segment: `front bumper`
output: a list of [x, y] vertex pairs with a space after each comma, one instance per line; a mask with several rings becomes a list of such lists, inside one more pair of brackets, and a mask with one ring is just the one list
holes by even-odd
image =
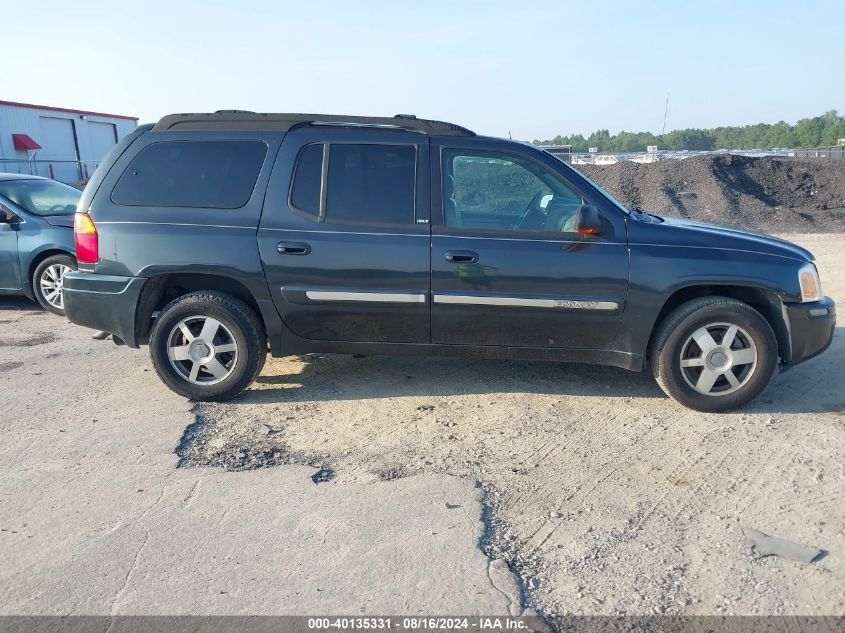
[[147, 279], [143, 278], [104, 275], [82, 272], [70, 272], [65, 276], [63, 284], [63, 298], [65, 311], [68, 319], [75, 324], [111, 333], [131, 347], [137, 347], [135, 328], [137, 307], [141, 291]]
[[821, 353], [831, 344], [836, 321], [836, 310], [834, 301], [828, 297], [824, 297], [821, 301], [796, 304], [785, 304], [785, 313], [790, 336], [790, 353], [786, 365], [793, 365], [804, 361]]

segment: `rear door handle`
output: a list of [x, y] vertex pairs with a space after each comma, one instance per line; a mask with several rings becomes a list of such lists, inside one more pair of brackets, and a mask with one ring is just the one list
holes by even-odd
[[457, 250], [455, 251], [447, 251], [445, 254], [445, 259], [450, 262], [455, 263], [477, 263], [479, 259], [478, 253], [471, 251]]
[[286, 255], [307, 255], [311, 252], [311, 248], [310, 244], [299, 242], [281, 242], [277, 244], [277, 249], [278, 253]]

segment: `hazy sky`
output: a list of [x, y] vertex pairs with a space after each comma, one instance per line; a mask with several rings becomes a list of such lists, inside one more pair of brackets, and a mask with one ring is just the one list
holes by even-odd
[[227, 109], [385, 115], [409, 113], [459, 122], [481, 133], [527, 139], [579, 132], [585, 135], [597, 128], [661, 131], [666, 93], [671, 92], [667, 129], [796, 120], [832, 109], [845, 110], [845, 0], [651, 2], [579, 1], [501, 1], [273, 2], [261, 0], [135, 1], [0, 0], [3, 52], [0, 67], [0, 99], [133, 115], [150, 122], [167, 113]]

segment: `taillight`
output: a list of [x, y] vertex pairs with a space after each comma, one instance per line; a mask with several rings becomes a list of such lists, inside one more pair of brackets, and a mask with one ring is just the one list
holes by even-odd
[[80, 263], [87, 263], [92, 264], [98, 262], [98, 237], [96, 228], [90, 216], [86, 213], [76, 213], [74, 219], [74, 237], [77, 261]]

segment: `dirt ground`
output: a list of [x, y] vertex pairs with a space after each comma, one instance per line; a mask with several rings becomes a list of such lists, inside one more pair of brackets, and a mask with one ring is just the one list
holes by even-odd
[[[469, 610], [475, 594], [514, 613], [513, 600], [547, 614], [845, 614], [845, 336], [840, 326], [827, 353], [776, 377], [769, 389], [747, 410], [720, 415], [692, 412], [667, 399], [648, 376], [610, 368], [544, 363], [318, 355], [268, 360], [257, 385], [231, 403], [188, 406], [156, 381], [146, 352], [88, 340], [90, 334], [60, 322], [52, 333], [43, 325], [50, 316], [3, 315], [0, 323], [0, 389], [20, 394], [0, 414], [8, 445], [0, 453], [0, 469], [14, 485], [5, 491], [0, 547], [7, 556], [12, 550], [8, 525], [18, 525], [40, 498], [63, 507], [70, 501], [34, 480], [47, 475], [94, 477], [94, 457], [111, 464], [84, 488], [89, 508], [99, 496], [118, 505], [123, 471], [179, 483], [168, 507], [146, 513], [141, 549], [114, 550], [129, 570], [116, 573], [122, 612], [150, 611], [158, 587], [175, 596], [182, 590], [168, 574], [194, 574], [208, 556], [181, 561], [195, 541], [174, 536], [176, 547], [156, 526], [173, 524], [173, 513], [186, 512], [192, 481], [212, 473], [227, 493], [208, 487], [198, 525], [211, 521], [222, 555], [206, 578], [226, 577], [228, 592], [245, 576], [261, 576], [263, 592], [288, 581], [285, 552], [278, 552], [278, 534], [265, 543], [261, 525], [300, 530], [316, 521], [320, 535], [296, 541], [319, 557], [323, 540], [322, 570], [352, 563], [363, 550], [433, 547], [427, 532], [448, 534], [446, 556], [480, 547], [490, 560], [504, 559], [521, 580], [521, 596], [496, 604], [482, 566], [473, 558], [448, 574], [451, 586], [473, 586], [462, 595]], [[48, 547], [30, 542], [30, 559], [17, 554], [15, 572], [0, 572], [0, 594], [29, 613], [50, 602], [44, 583], [58, 573]], [[845, 235], [787, 235], [816, 253], [825, 292], [845, 306]], [[824, 555], [810, 565], [751, 554], [744, 526], [824, 549]], [[318, 494], [323, 512], [349, 498], [368, 515], [386, 510], [383, 531], [359, 536], [350, 518], [340, 535], [310, 507]], [[65, 345], [84, 352], [68, 376], [99, 395], [89, 403], [74, 382], [57, 386], [39, 383], [52, 354], [61, 354]], [[400, 587], [412, 588], [443, 571], [418, 552], [417, 570], [374, 564]], [[275, 552], [266, 565], [252, 558], [248, 570], [226, 563], [239, 553], [227, 535], [245, 521], [255, 531], [243, 541], [251, 553]], [[250, 602], [215, 594], [213, 602], [193, 598], [182, 609], [249, 612]], [[348, 611], [380, 607], [411, 611], [418, 606], [411, 594], [367, 603], [356, 593]], [[291, 481], [255, 482], [290, 468], [302, 469], [315, 482], [286, 494]], [[342, 605], [346, 576], [330, 573], [319, 586], [334, 590], [335, 606]], [[321, 604], [285, 589], [287, 613]], [[92, 407], [79, 433], [64, 416], [82, 406]], [[156, 484], [131, 481], [150, 505], [158, 508]], [[323, 571], [307, 569], [306, 557], [296, 556], [305, 586]], [[234, 504], [238, 521], [216, 522], [224, 504]], [[478, 531], [446, 530], [460, 516]], [[67, 598], [60, 606], [86, 612], [83, 599]], [[98, 434], [105, 425], [117, 434], [103, 447]], [[447, 482], [478, 486], [479, 499]], [[333, 559], [333, 548], [346, 540], [353, 548]], [[211, 581], [194, 579], [193, 588], [200, 592]], [[177, 534], [203, 528], [176, 524]], [[102, 535], [119, 529], [103, 520]], [[409, 504], [405, 521], [396, 504]]]
[[[314, 355], [269, 360], [256, 387], [234, 403], [197, 405], [197, 420], [178, 448], [182, 465], [211, 464], [233, 469], [255, 468], [278, 463], [309, 463], [340, 482], [369, 482], [435, 472], [477, 480], [486, 492], [488, 532], [481, 546], [492, 558], [504, 558], [522, 578], [526, 603], [548, 614], [816, 614], [845, 613], [845, 345], [842, 328], [837, 328], [835, 343], [826, 354], [779, 376], [750, 409], [722, 416], [688, 411], [665, 397], [650, 377], [613, 368], [521, 362]], [[845, 296], [845, 239], [840, 235], [788, 236], [816, 253], [825, 291], [842, 306]], [[827, 550], [826, 556], [809, 567], [773, 558], [753, 559], [742, 528], [748, 527]]]
[[[290, 465], [236, 473], [217, 468], [178, 468], [177, 444], [195, 419], [190, 403], [162, 387], [144, 352], [91, 340], [91, 333], [20, 299], [0, 299], [0, 569], [0, 631], [60, 630], [57, 620], [33, 621], [16, 626], [2, 615], [324, 615], [449, 613], [503, 615], [523, 613], [518, 585], [506, 564], [491, 562], [476, 545], [486, 529], [482, 521], [482, 492], [471, 479], [431, 474], [369, 484], [315, 483], [311, 466]], [[98, 621], [71, 621], [76, 630], [140, 630], [105, 618]], [[149, 623], [145, 630], [167, 630], [167, 621]]]

